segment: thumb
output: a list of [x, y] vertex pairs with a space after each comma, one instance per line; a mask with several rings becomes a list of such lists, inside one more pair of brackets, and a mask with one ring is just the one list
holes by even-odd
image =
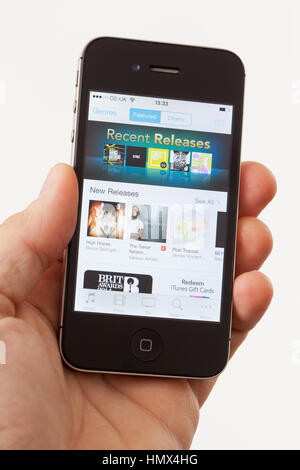
[[15, 214], [0, 225], [0, 316], [14, 315], [16, 306], [25, 299], [41, 278], [42, 273], [57, 259], [61, 257], [63, 252], [71, 238], [75, 228], [77, 211], [78, 193], [76, 176], [71, 166], [60, 164], [52, 168], [45, 182], [39, 197], [22, 212]]

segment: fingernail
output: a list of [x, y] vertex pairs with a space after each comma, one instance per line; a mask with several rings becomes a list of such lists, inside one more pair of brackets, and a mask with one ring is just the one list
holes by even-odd
[[40, 196], [44, 194], [50, 190], [53, 186], [54, 185], [57, 178], [57, 166], [54, 166], [49, 172], [43, 185], [39, 195]]

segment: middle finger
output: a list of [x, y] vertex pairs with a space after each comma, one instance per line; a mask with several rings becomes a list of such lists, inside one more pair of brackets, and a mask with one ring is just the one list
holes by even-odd
[[259, 269], [272, 250], [273, 241], [271, 233], [267, 226], [261, 221], [253, 217], [244, 216], [240, 218], [238, 223], [237, 236], [236, 261], [236, 276], [244, 272]]

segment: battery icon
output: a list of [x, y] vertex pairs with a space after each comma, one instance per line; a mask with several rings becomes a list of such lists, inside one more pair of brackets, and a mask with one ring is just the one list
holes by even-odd
[[219, 111], [225, 112], [226, 110], [226, 108], [225, 107], [221, 107], [220, 106]]

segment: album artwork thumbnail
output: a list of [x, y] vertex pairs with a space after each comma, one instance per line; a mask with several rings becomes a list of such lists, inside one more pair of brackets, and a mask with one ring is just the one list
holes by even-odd
[[89, 208], [87, 232], [87, 236], [106, 238], [123, 239], [124, 235], [125, 207], [125, 203], [102, 201], [97, 201], [91, 200], [89, 203]]
[[147, 148], [143, 147], [127, 146], [126, 151], [126, 166], [141, 167], [146, 167]]
[[171, 150], [170, 155], [170, 170], [181, 171], [188, 172], [190, 167], [190, 152], [183, 151]]
[[207, 174], [211, 174], [212, 164], [212, 154], [210, 153], [197, 152], [193, 152], [192, 155], [191, 172], [196, 173]]
[[169, 150], [165, 149], [149, 148], [148, 151], [148, 163], [147, 167], [149, 168], [156, 169], [167, 169], [168, 167], [168, 162]]
[[104, 163], [108, 165], [115, 166], [124, 166], [125, 147], [124, 145], [110, 144], [105, 144], [104, 147], [104, 156], [103, 154]]
[[132, 205], [131, 209], [130, 218], [128, 222], [129, 238], [137, 240], [155, 242], [166, 243], [167, 220], [168, 214], [168, 207], [164, 206], [144, 204], [139, 204], [135, 205]]

